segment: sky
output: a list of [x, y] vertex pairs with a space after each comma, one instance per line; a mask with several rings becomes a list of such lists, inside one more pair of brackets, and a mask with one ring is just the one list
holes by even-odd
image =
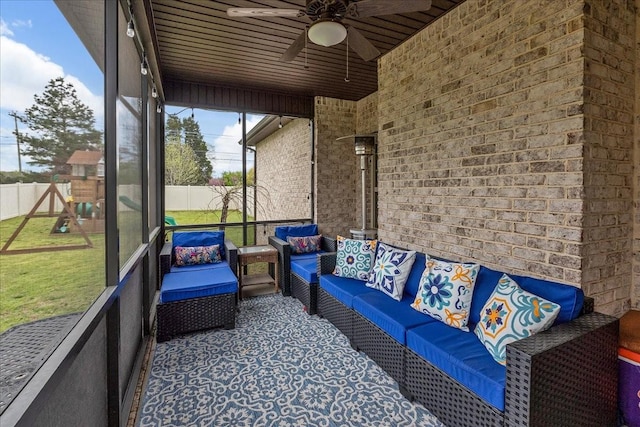
[[[103, 131], [103, 77], [102, 73], [52, 0], [0, 0], [0, 171], [17, 171], [19, 167], [14, 118], [9, 115], [13, 110], [21, 114], [34, 103], [34, 94], [42, 94], [49, 80], [60, 77], [73, 84], [81, 101], [93, 109], [96, 119], [96, 129]], [[242, 171], [241, 146], [237, 143], [241, 138], [242, 126], [238, 122], [238, 113], [194, 109], [194, 116], [208, 145], [212, 150], [208, 157], [213, 158], [213, 176], [221, 176], [223, 171]], [[247, 131], [263, 118], [259, 115], [247, 115]], [[184, 107], [165, 106], [164, 114], [180, 112]], [[37, 170], [27, 163], [29, 159], [22, 155], [22, 170]], [[19, 121], [18, 128], [19, 133], [29, 132]], [[191, 114], [191, 108], [179, 113], [180, 118]], [[247, 169], [253, 167], [253, 159], [249, 153]]]

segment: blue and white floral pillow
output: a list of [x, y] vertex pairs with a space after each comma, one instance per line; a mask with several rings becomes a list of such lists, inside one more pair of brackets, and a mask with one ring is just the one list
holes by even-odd
[[559, 305], [523, 290], [512, 278], [505, 274], [499, 280], [495, 289], [482, 309], [480, 321], [476, 326], [474, 332], [495, 360], [502, 365], [506, 365], [506, 345], [548, 329], [554, 322], [560, 310]]
[[333, 274], [340, 277], [352, 278], [364, 281], [368, 280], [375, 255], [377, 240], [361, 240], [349, 239], [342, 236], [337, 236], [337, 244], [336, 263]]
[[415, 309], [451, 326], [468, 332], [468, 322], [473, 291], [480, 266], [473, 263], [453, 263], [427, 258], [426, 267], [421, 278], [419, 288], [412, 306]]
[[376, 251], [376, 257], [368, 280], [366, 286], [379, 290], [395, 299], [399, 301], [402, 299], [404, 287], [409, 275], [416, 256], [416, 252], [403, 250], [392, 247], [379, 241]]

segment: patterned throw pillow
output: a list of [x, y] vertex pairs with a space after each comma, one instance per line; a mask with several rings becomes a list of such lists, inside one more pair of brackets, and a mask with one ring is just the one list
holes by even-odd
[[175, 266], [182, 266], [212, 263], [217, 263], [222, 261], [219, 245], [213, 245], [209, 246], [203, 246], [189, 247], [175, 246]]
[[506, 345], [547, 329], [552, 325], [560, 310], [560, 306], [528, 292], [524, 290], [512, 279], [508, 275], [504, 274], [499, 281], [495, 289], [482, 309], [480, 322], [476, 326], [474, 332], [495, 360], [502, 365], [506, 365]]
[[469, 312], [477, 275], [480, 268], [479, 264], [467, 263], [453, 263], [427, 258], [426, 267], [422, 275], [416, 297], [411, 306], [415, 309], [451, 326], [469, 332], [468, 326]]
[[403, 250], [394, 248], [381, 242], [377, 244], [376, 257], [368, 280], [366, 286], [379, 290], [399, 301], [402, 299], [404, 287], [416, 257], [416, 252]]
[[299, 237], [288, 236], [287, 241], [290, 246], [291, 252], [296, 254], [309, 253], [317, 252], [321, 250], [322, 235], [317, 235], [313, 236], [309, 236]]
[[342, 236], [337, 236], [337, 244], [336, 265], [333, 274], [340, 277], [352, 278], [364, 281], [368, 280], [375, 255], [377, 240], [357, 240], [345, 238]]

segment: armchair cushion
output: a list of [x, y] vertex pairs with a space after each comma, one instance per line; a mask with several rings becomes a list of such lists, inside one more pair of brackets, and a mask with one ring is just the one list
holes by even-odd
[[186, 266], [178, 272], [164, 275], [160, 293], [160, 303], [165, 303], [175, 301], [179, 301], [196, 298], [237, 292], [238, 286], [237, 278], [226, 262], [222, 262], [217, 264], [210, 265], [209, 269], [192, 269]]
[[318, 228], [317, 224], [303, 224], [305, 225], [287, 226], [279, 226], [275, 227], [274, 233], [276, 237], [286, 242], [289, 236], [295, 237], [299, 237], [310, 236], [318, 235]]
[[289, 243], [292, 254], [301, 254], [312, 253], [317, 252], [321, 250], [322, 239], [322, 235], [315, 235], [313, 236], [287, 236], [287, 242]]
[[176, 246], [174, 250], [175, 254], [175, 262], [176, 266], [183, 266], [199, 264], [210, 264], [217, 263], [222, 261], [219, 245], [212, 245], [208, 246], [198, 246], [190, 247]]
[[178, 246], [185, 247], [208, 246], [215, 245], [219, 245], [220, 252], [222, 259], [225, 259], [224, 247], [225, 241], [225, 236], [224, 231], [190, 231], [186, 232], [173, 232], [172, 245], [174, 249]]

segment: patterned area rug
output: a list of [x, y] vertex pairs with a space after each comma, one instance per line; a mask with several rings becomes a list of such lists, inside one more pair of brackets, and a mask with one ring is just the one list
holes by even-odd
[[400, 393], [396, 382], [365, 355], [354, 351], [345, 337], [326, 320], [304, 313], [302, 304], [293, 298], [271, 295], [243, 300], [235, 329], [208, 331], [157, 344], [142, 405], [139, 426], [368, 426], [405, 426], [442, 427], [441, 423], [421, 405], [409, 402]]

